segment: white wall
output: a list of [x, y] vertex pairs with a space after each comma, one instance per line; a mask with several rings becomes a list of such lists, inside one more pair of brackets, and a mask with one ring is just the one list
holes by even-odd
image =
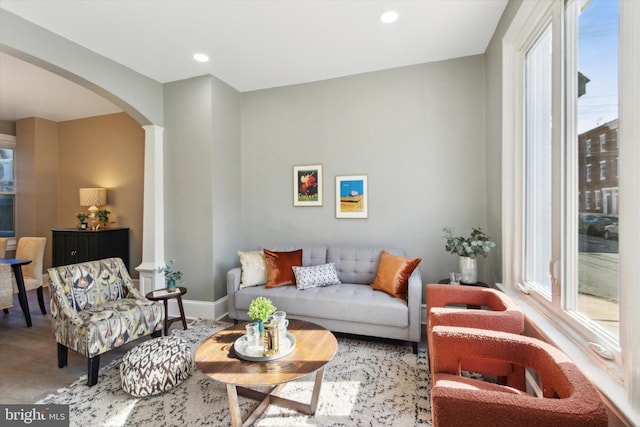
[[[436, 281], [457, 268], [457, 257], [445, 252], [442, 228], [449, 226], [466, 235], [474, 225], [486, 227], [485, 132], [485, 76], [483, 55], [399, 68], [312, 83], [252, 92], [242, 93], [242, 233], [243, 249], [252, 249], [264, 244], [372, 245], [402, 247], [413, 257], [422, 257], [421, 269], [424, 281]], [[368, 219], [335, 219], [335, 175], [364, 174], [368, 175], [370, 199]], [[324, 207], [294, 207], [292, 197], [292, 166], [319, 163], [324, 165]], [[481, 262], [480, 279], [488, 276]]]

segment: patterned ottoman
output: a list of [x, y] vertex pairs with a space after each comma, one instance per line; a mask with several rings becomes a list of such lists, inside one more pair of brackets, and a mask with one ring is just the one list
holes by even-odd
[[136, 397], [141, 397], [159, 394], [169, 390], [188, 378], [194, 367], [193, 355], [187, 341], [175, 336], [151, 339], [135, 347], [125, 354], [120, 365], [121, 384], [124, 391]]

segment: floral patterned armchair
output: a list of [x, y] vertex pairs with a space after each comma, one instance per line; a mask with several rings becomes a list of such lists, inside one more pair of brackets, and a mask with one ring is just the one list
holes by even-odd
[[54, 330], [55, 338], [58, 344], [58, 368], [66, 367], [69, 348], [80, 353], [88, 358], [88, 387], [97, 384], [100, 355], [112, 349], [134, 340], [150, 334], [158, 337], [163, 326], [164, 310], [162, 303], [151, 301], [142, 296], [134, 286], [123, 261], [119, 258], [110, 258], [101, 260], [48, 268], [51, 293], [50, 307], [55, 321]]

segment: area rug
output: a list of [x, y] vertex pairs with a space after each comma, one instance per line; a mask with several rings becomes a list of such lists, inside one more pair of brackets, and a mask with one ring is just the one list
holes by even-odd
[[[402, 426], [431, 426], [431, 417], [429, 395], [431, 387], [425, 350], [421, 350], [418, 355], [413, 354], [412, 349], [399, 343], [338, 336], [338, 351], [334, 359], [327, 365], [316, 414], [312, 416], [271, 405], [256, 422], [254, 426]], [[182, 384], [163, 394], [144, 398], [135, 398], [122, 390], [120, 380], [119, 359], [100, 369], [98, 384], [90, 388], [86, 386], [86, 376], [80, 378], [70, 386], [46, 397], [37, 403], [48, 404], [70, 404], [70, 426], [222, 426], [231, 425], [225, 386], [210, 379], [197, 369]], [[189, 324], [189, 330], [175, 330], [171, 333], [189, 341], [194, 354], [200, 343], [215, 332], [231, 325], [227, 323], [206, 320], [198, 320]], [[315, 375], [311, 375], [289, 383], [279, 392], [280, 396], [309, 402]], [[257, 402], [240, 397], [241, 408], [244, 413], [255, 406]]]

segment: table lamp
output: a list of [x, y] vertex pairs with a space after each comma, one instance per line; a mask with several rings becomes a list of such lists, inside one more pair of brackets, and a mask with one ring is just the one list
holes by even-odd
[[102, 206], [106, 205], [106, 188], [80, 188], [79, 190], [80, 206], [89, 206], [89, 226], [91, 229], [95, 229], [97, 222], [96, 213], [99, 211], [98, 206]]

